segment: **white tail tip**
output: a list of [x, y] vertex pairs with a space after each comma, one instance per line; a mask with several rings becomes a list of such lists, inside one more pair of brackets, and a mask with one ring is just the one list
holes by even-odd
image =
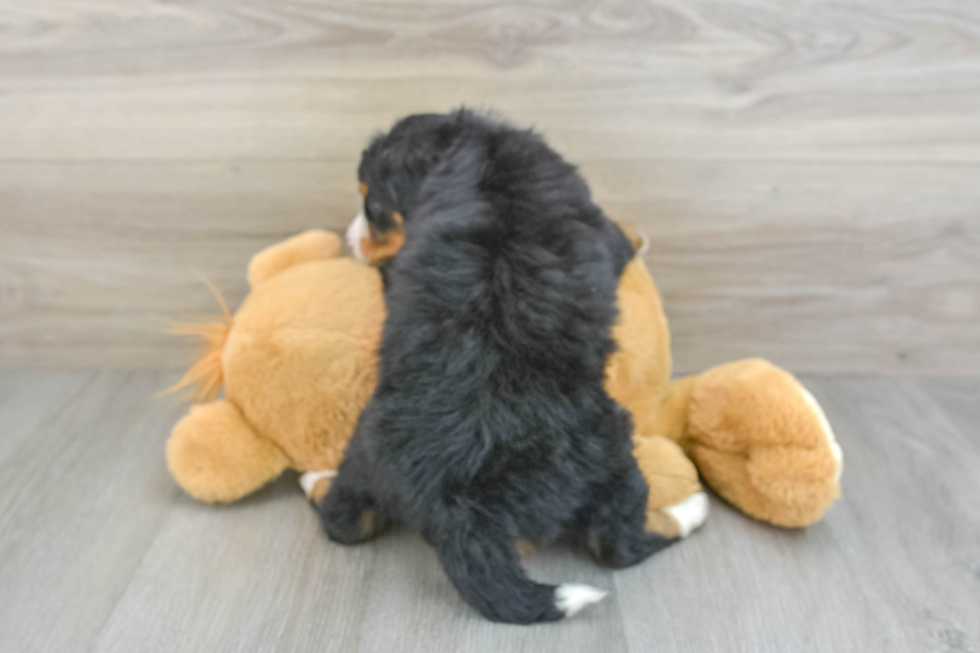
[[606, 597], [609, 592], [583, 584], [563, 584], [555, 589], [555, 606], [564, 613], [566, 618], [573, 616], [586, 607], [599, 602]]

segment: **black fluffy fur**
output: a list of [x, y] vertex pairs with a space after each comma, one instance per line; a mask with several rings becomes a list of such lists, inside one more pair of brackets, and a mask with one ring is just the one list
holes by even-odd
[[406, 241], [386, 270], [388, 315], [380, 348], [380, 381], [360, 420], [336, 479], [320, 508], [322, 522], [331, 539], [354, 544], [378, 533], [395, 518], [404, 521], [436, 549], [442, 566], [464, 599], [491, 620], [518, 623], [555, 620], [564, 616], [555, 606], [555, 586], [534, 583], [523, 573], [515, 546], [520, 538], [540, 545], [566, 538], [589, 550], [599, 562], [616, 568], [638, 563], [668, 542], [644, 530], [647, 487], [632, 454], [630, 415], [603, 390], [604, 365], [614, 346], [611, 336], [618, 276], [634, 251], [625, 237], [592, 201], [582, 177], [536, 134], [463, 110], [451, 114], [406, 117], [366, 150], [358, 175], [370, 188], [364, 204], [373, 228], [384, 232], [394, 210], [404, 215]]

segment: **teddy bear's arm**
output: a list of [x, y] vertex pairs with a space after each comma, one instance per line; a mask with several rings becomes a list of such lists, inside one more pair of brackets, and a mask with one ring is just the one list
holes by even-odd
[[176, 424], [167, 443], [167, 461], [171, 474], [182, 488], [197, 499], [207, 502], [229, 502], [242, 498], [279, 476], [289, 466], [290, 460], [275, 444], [255, 433], [235, 406], [225, 400], [193, 406], [188, 414]]
[[339, 257], [341, 248], [340, 238], [336, 235], [322, 230], [309, 230], [266, 248], [254, 255], [249, 263], [247, 275], [249, 284], [253, 287], [290, 267], [310, 261], [330, 259]]

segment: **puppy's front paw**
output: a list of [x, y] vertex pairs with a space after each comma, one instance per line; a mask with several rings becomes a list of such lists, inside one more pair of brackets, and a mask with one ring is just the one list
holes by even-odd
[[694, 530], [702, 525], [706, 519], [709, 511], [709, 501], [705, 492], [698, 492], [679, 503], [665, 508], [664, 511], [674, 519], [678, 526], [678, 537], [686, 537]]
[[299, 478], [299, 482], [305, 494], [310, 501], [316, 505], [320, 504], [323, 498], [329, 490], [333, 479], [337, 475], [337, 470], [327, 470], [323, 471], [309, 471], [302, 474]]

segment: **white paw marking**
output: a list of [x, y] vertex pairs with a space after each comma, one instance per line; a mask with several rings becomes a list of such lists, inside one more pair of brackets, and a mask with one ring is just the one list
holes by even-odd
[[833, 456], [836, 462], [836, 468], [834, 477], [834, 481], [838, 482], [840, 478], [842, 470], [842, 451], [837, 441], [834, 433], [822, 408], [813, 396], [806, 388], [801, 385], [802, 392], [805, 400], [815, 413], [821, 426], [830, 448]]
[[704, 523], [709, 511], [709, 501], [705, 492], [697, 492], [679, 503], [663, 509], [676, 520], [679, 526], [680, 537], [685, 537]]
[[565, 617], [571, 617], [586, 607], [599, 602], [606, 596], [609, 592], [583, 584], [566, 583], [556, 588], [555, 593], [555, 606], [564, 613]]
[[336, 476], [337, 472], [336, 470], [330, 470], [326, 471], [309, 471], [302, 474], [299, 478], [299, 482], [307, 497], [310, 498], [314, 488], [318, 481], [324, 478], [331, 478]]
[[350, 224], [346, 232], [346, 238], [348, 245], [358, 260], [364, 260], [364, 255], [360, 248], [361, 239], [368, 237], [370, 235], [367, 219], [362, 209]]

